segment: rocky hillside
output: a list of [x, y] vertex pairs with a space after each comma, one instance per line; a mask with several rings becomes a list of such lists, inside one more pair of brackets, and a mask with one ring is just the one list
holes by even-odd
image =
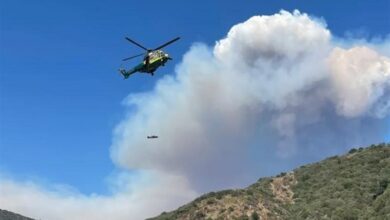
[[1, 210], [0, 208], [0, 220], [34, 220], [34, 219], [23, 216], [6, 210]]
[[275, 177], [261, 178], [254, 184], [244, 189], [232, 190], [226, 190], [218, 192], [212, 192], [202, 196], [172, 212], [164, 212], [159, 216], [149, 220], [198, 219], [238, 219], [242, 220], [271, 219], [330, 219], [334, 220], [341, 219], [349, 220], [358, 219], [390, 219], [390, 144], [378, 144], [367, 148], [351, 149], [347, 155], [331, 157], [317, 163], [302, 166], [288, 173], [282, 173]]

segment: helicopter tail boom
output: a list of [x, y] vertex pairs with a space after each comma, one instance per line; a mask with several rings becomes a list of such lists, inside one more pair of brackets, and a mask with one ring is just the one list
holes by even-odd
[[124, 69], [119, 69], [120, 74], [125, 78], [123, 79], [126, 79], [130, 77], [130, 75], [134, 74], [134, 73], [138, 71], [134, 70], [127, 71]]

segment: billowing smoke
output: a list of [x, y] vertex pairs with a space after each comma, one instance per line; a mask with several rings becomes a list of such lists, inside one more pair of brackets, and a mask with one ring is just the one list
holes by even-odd
[[389, 92], [390, 84], [390, 59], [381, 55], [374, 51], [366, 47], [355, 47], [347, 50], [336, 48], [330, 53], [328, 64], [330, 69], [331, 79], [334, 89], [334, 101], [336, 105], [337, 112], [341, 115], [348, 117], [358, 117], [365, 114], [372, 114], [370, 116], [382, 118], [388, 115], [390, 108], [390, 96]]
[[[226, 38], [218, 41], [213, 49], [201, 44], [193, 46], [177, 69], [177, 75], [166, 77], [158, 83], [154, 91], [144, 94], [133, 94], [127, 98], [126, 103], [136, 109], [136, 113], [124, 120], [117, 130], [112, 149], [112, 158], [122, 166], [129, 168], [148, 169], [184, 175], [196, 189], [201, 191], [249, 182], [246, 180], [262, 174], [261, 170], [275, 163], [279, 164], [290, 163], [295, 160], [301, 161], [305, 157], [312, 158], [311, 154], [323, 156], [340, 151], [340, 147], [349, 147], [381, 141], [386, 130], [383, 118], [389, 114], [390, 59], [381, 55], [374, 50], [364, 45], [347, 49], [337, 47], [332, 43], [331, 36], [324, 23], [313, 19], [296, 11], [292, 14], [284, 11], [272, 16], [256, 16], [231, 28]], [[150, 133], [157, 134], [161, 137], [158, 141], [145, 141], [145, 136]]]
[[1, 209], [6, 209], [39, 219], [78, 220], [92, 219], [97, 220], [101, 220], [112, 219], [116, 220], [135, 219], [143, 219], [152, 215], [157, 215], [163, 210], [172, 208], [172, 206], [177, 206], [179, 201], [186, 202], [197, 194], [188, 187], [187, 181], [181, 176], [152, 174], [148, 173], [130, 179], [126, 174], [119, 175], [115, 181], [115, 185], [120, 185], [119, 191], [115, 192], [110, 196], [94, 195], [83, 195], [65, 186], [55, 186], [48, 189], [31, 182], [22, 183], [8, 180], [1, 180], [0, 185], [0, 205]]
[[[111, 197], [77, 195], [49, 191], [34, 185], [28, 185], [7, 181], [1, 181], [0, 204], [5, 208], [41, 218], [66, 219], [140, 219], [172, 208], [202, 192], [229, 187], [245, 186], [260, 177], [291, 169], [300, 164], [317, 160], [333, 154], [344, 152], [347, 148], [381, 142], [390, 134], [387, 122], [390, 114], [390, 59], [384, 51], [390, 46], [387, 40], [371, 42], [361, 40], [334, 40], [324, 21], [296, 11], [292, 13], [283, 11], [272, 16], [256, 16], [231, 28], [226, 38], [219, 40], [213, 48], [195, 43], [177, 67], [175, 75], [169, 75], [158, 81], [153, 91], [140, 94], [131, 94], [124, 100], [130, 112], [116, 128], [111, 149], [111, 157], [120, 167], [139, 171], [150, 176], [143, 183], [128, 181]], [[146, 135], [157, 134], [160, 139], [146, 140]], [[54, 203], [57, 209], [46, 209]], [[37, 197], [39, 202], [30, 205]]]

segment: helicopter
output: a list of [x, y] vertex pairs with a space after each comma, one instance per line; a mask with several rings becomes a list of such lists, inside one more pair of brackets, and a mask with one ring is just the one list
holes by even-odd
[[161, 50], [163, 48], [176, 41], [180, 39], [180, 37], [177, 37], [153, 49], [149, 49], [145, 47], [131, 39], [127, 37], [124, 38], [129, 41], [131, 43], [141, 48], [146, 51], [146, 52], [133, 56], [124, 59], [121, 61], [125, 61], [144, 55], [143, 62], [139, 64], [131, 69], [127, 71], [125, 69], [121, 68], [120, 67], [119, 71], [124, 77], [126, 79], [131, 75], [137, 72], [150, 74], [153, 76], [155, 71], [161, 66], [164, 66], [167, 61], [172, 59], [168, 54]]

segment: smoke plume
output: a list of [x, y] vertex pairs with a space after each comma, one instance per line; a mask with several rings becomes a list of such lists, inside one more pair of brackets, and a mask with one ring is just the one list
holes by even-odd
[[[166, 209], [171, 209], [192, 198], [197, 194], [216, 189], [245, 186], [260, 177], [291, 169], [298, 165], [320, 159], [333, 154], [344, 152], [349, 147], [381, 142], [390, 134], [388, 122], [390, 113], [390, 56], [384, 52], [390, 43], [386, 39], [374, 42], [349, 39], [342, 40], [334, 38], [323, 20], [311, 17], [303, 13], [282, 11], [270, 16], [256, 16], [232, 27], [225, 38], [218, 40], [213, 48], [200, 43], [194, 44], [184, 56], [174, 75], [168, 75], [158, 81], [152, 91], [139, 94], [131, 94], [123, 101], [130, 112], [115, 129], [111, 151], [111, 157], [118, 166], [125, 169], [138, 170], [148, 176], [144, 182], [127, 181], [113, 196], [105, 197], [96, 195], [90, 196], [49, 191], [33, 184], [18, 183], [7, 180], [0, 181], [0, 201], [2, 207], [38, 218], [67, 219], [140, 219], [154, 215]], [[160, 139], [149, 141], [144, 138], [152, 133], [158, 135]]]

